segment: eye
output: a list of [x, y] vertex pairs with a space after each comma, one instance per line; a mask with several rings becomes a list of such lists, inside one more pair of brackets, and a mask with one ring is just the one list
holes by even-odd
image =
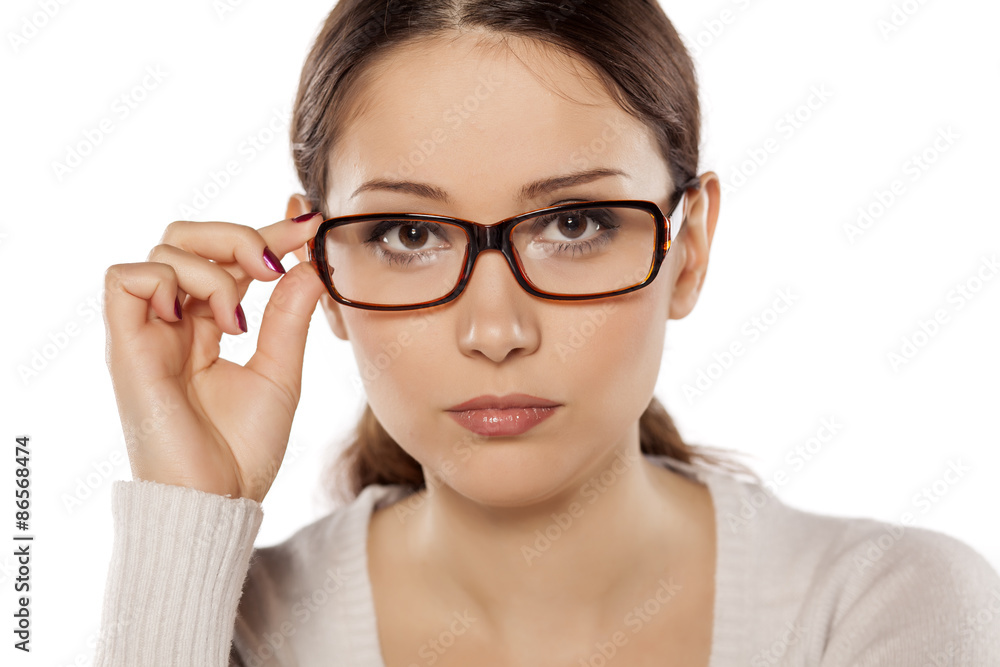
[[617, 228], [608, 212], [601, 209], [581, 209], [567, 211], [540, 218], [536, 227], [543, 229], [542, 240], [554, 242], [587, 240], [598, 234]]
[[437, 247], [442, 248], [449, 247], [447, 235], [439, 226], [428, 223], [408, 221], [382, 221], [373, 230], [367, 242], [372, 243], [382, 243], [389, 249], [395, 251], [415, 251], [428, 249], [427, 243], [433, 237], [439, 239], [440, 243]]
[[[394, 230], [392, 236], [399, 240], [406, 249], [416, 250], [421, 248], [430, 236], [426, 227], [413, 225], [401, 225]], [[382, 240], [389, 244], [389, 235]]]

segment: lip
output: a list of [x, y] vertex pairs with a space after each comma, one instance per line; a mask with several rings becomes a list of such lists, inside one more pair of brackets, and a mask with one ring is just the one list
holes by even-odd
[[530, 395], [518, 393], [503, 396], [487, 395], [482, 395], [460, 404], [450, 407], [448, 411], [460, 411], [486, 409], [535, 408], [543, 408], [558, 407], [559, 403]]
[[481, 436], [515, 436], [526, 432], [553, 415], [560, 404], [544, 399], [524, 394], [510, 394], [500, 397], [489, 395], [481, 396], [448, 409], [449, 416], [465, 428]]

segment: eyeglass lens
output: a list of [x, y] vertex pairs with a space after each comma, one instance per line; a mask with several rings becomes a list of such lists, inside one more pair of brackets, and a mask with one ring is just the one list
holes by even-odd
[[[566, 210], [527, 218], [514, 227], [511, 238], [515, 256], [526, 280], [538, 290], [555, 295], [594, 295], [628, 288], [642, 283], [652, 267], [656, 250], [656, 218], [646, 210], [609, 206]], [[351, 301], [390, 306], [413, 305], [440, 299], [453, 291], [460, 278], [469, 246], [469, 237], [461, 226], [438, 221], [404, 220], [387, 218], [359, 221], [333, 227], [327, 232], [324, 243], [331, 280], [338, 293]]]

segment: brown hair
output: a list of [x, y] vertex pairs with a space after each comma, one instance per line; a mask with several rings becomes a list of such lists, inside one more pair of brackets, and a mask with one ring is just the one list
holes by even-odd
[[[509, 36], [531, 38], [570, 53], [590, 65], [620, 106], [652, 128], [674, 184], [697, 184], [700, 132], [700, 112], [696, 77], [692, 60], [669, 19], [654, 0], [339, 0], [323, 25], [305, 62], [294, 106], [291, 132], [294, 163], [312, 210], [324, 212], [329, 178], [328, 162], [340, 129], [357, 109], [356, 93], [376, 60], [384, 57], [392, 47], [465, 29], [479, 29], [502, 39]], [[352, 436], [337, 461], [351, 499], [371, 484], [398, 484], [424, 488], [423, 468], [384, 430], [367, 403]], [[685, 444], [662, 404], [654, 396], [639, 421], [642, 454], [663, 455], [688, 463], [703, 463], [755, 475], [740, 462], [710, 453], [708, 447]]]

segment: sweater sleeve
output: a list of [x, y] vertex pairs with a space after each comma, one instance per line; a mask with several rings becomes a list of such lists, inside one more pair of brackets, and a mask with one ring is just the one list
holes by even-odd
[[263, 514], [261, 504], [248, 498], [235, 499], [190, 488], [140, 480], [113, 482], [112, 489], [114, 544], [105, 588], [100, 633], [94, 660], [95, 667], [135, 666], [238, 667], [240, 662], [230, 655], [236, 613]]
[[851, 558], [856, 572], [865, 573], [862, 591], [845, 596], [842, 613], [836, 622], [820, 663], [821, 667], [893, 667], [897, 666], [970, 667], [994, 667], [1000, 664], [1000, 576], [983, 556], [966, 543], [939, 532], [909, 527], [904, 534], [883, 533], [855, 549]]

